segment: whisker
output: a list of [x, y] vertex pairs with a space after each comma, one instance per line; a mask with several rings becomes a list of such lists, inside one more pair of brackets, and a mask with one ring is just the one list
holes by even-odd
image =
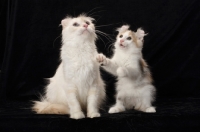
[[107, 34], [101, 31], [97, 30], [96, 31], [96, 32], [107, 38], [109, 40], [114, 40], [108, 35], [110, 34]]
[[98, 6], [100, 7], [96, 7], [92, 9], [88, 12], [85, 14], [88, 14], [90, 17], [90, 14], [89, 13], [96, 9], [104, 7], [102, 6]]
[[[99, 35], [97, 36], [101, 38], [100, 39], [104, 42], [104, 50], [105, 48], [107, 52], [108, 51], [110, 53], [112, 49], [113, 45], [114, 44], [111, 44], [107, 47], [109, 48], [106, 48], [107, 46], [110, 42], [113, 43], [113, 40], [109, 40], [106, 44], [101, 37]], [[102, 35], [102, 34], [101, 33], [101, 35]]]
[[99, 27], [111, 26], [112, 25], [120, 24], [120, 22], [118, 23], [108, 24], [104, 25], [94, 26], [98, 28]]
[[107, 10], [100, 10], [102, 11], [98, 11], [90, 14], [89, 16], [91, 16], [97, 13], [103, 12]]
[[98, 35], [98, 38], [103, 42], [104, 46], [104, 49], [106, 45], [102, 38]]
[[[102, 17], [103, 16], [98, 16], [97, 20], [95, 20], [96, 24]], [[96, 26], [95, 25], [95, 27], [96, 27]]]
[[110, 39], [104, 35], [99, 33], [97, 34], [101, 35], [107, 39], [108, 39], [109, 42], [110, 40]]
[[112, 52], [114, 47], [114, 43], [112, 43], [108, 46], [107, 51], [109, 53], [111, 53]]
[[61, 38], [61, 33], [58, 37], [57, 36], [53, 42], [53, 48], [55, 43], [55, 42], [60, 36]]
[[[90, 16], [94, 18], [96, 17], [100, 18], [102, 16], [98, 15], [92, 15], [94, 16]], [[97, 20], [96, 19], [93, 21], [97, 22]], [[99, 20], [99, 19], [98, 18], [98, 20]]]
[[99, 31], [96, 31], [96, 33], [100, 34], [105, 37], [108, 38], [110, 37], [108, 35], [103, 33]]
[[115, 24], [106, 24], [108, 25], [103, 25], [95, 26], [98, 28], [99, 27], [103, 27], [113, 25]]

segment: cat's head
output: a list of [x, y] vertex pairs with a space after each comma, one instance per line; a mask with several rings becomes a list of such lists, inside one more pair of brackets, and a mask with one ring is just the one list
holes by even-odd
[[118, 33], [115, 44], [115, 48], [120, 49], [125, 51], [132, 50], [141, 50], [143, 45], [143, 39], [146, 34], [145, 33], [141, 28], [140, 28], [136, 30], [138, 31], [134, 32], [130, 30], [129, 31], [129, 26], [127, 25], [123, 25], [123, 26], [117, 29]]
[[61, 21], [62, 29], [62, 33], [63, 37], [70, 39], [70, 40], [74, 39], [78, 40], [76, 39], [82, 39], [84, 38], [89, 39], [93, 39], [95, 40], [97, 36], [96, 35], [95, 31], [95, 27], [93, 23], [93, 21], [94, 19], [85, 15], [86, 14], [82, 14], [77, 17], [71, 17], [69, 16], [64, 19]]

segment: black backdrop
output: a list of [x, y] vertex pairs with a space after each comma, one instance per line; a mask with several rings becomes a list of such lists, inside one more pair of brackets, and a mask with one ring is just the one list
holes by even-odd
[[[2, 71], [3, 86], [2, 88], [4, 92], [1, 92], [2, 96], [6, 94], [7, 98], [16, 97], [32, 97], [42, 90], [45, 83], [43, 78], [48, 78], [53, 76], [59, 63], [59, 50], [61, 43], [61, 27], [59, 27], [60, 21], [68, 14], [77, 16], [81, 13], [86, 12], [95, 18], [97, 26], [110, 24], [109, 26], [99, 27], [100, 31], [110, 34], [111, 38], [115, 39], [115, 28], [124, 24], [130, 24], [133, 30], [142, 27], [148, 34], [145, 38], [143, 54], [150, 66], [157, 90], [157, 96], [199, 96], [200, 86], [200, 51], [200, 39], [199, 34], [200, 30], [199, 26], [200, 20], [200, 2], [197, 0], [154, 0], [148, 1], [144, 0], [124, 1], [109, 1], [105, 0], [97, 1], [85, 1], [75, 0], [71, 1], [63, 0], [9, 0], [7, 4], [7, 17], [6, 26], [7, 32], [3, 32], [4, 36], [6, 33], [6, 44], [3, 37], [1, 46], [5, 45], [5, 53], [3, 58], [1, 56], [1, 62], [3, 59]], [[113, 42], [100, 35], [103, 40], [98, 39], [97, 43], [98, 51], [110, 56], [112, 54], [110, 46]], [[107, 77], [106, 73], [103, 75], [106, 81], [111, 83], [113, 77]], [[4, 48], [0, 49], [3, 53]], [[109, 84], [106, 89], [109, 89]]]
[[[113, 40], [116, 34], [115, 29], [123, 24], [131, 24], [131, 29], [135, 30], [141, 26], [148, 34], [145, 38], [143, 51], [143, 55], [150, 67], [154, 79], [154, 83], [157, 89], [157, 102], [163, 98], [182, 98], [193, 97], [198, 98], [200, 95], [200, 38], [199, 36], [200, 30], [199, 26], [200, 22], [200, 0], [125, 0], [127, 1], [119, 0], [86, 0], [88, 1], [80, 0], [3, 0], [1, 3], [1, 21], [0, 30], [1, 34], [0, 41], [1, 45], [0, 49], [1, 53], [0, 57], [1, 75], [1, 79], [0, 98], [2, 103], [8, 100], [27, 100], [37, 99], [38, 95], [43, 92], [43, 89], [46, 83], [43, 78], [48, 78], [53, 76], [59, 63], [59, 51], [61, 44], [61, 28], [59, 25], [61, 21], [67, 14], [76, 16], [84, 12], [89, 14], [96, 19], [96, 24], [99, 30], [109, 34]], [[102, 70], [102, 76], [107, 85], [106, 87], [108, 98], [108, 102], [113, 102], [114, 86], [115, 78]], [[97, 45], [98, 51], [103, 53], [108, 56], [112, 55], [110, 46], [113, 42], [100, 35], [101, 39], [97, 39]]]

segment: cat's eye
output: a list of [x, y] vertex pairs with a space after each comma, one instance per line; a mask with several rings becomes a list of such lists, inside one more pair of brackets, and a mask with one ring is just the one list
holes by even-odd
[[131, 37], [128, 37], [127, 40], [131, 40]]
[[75, 26], [76, 26], [76, 27], [80, 25], [76, 22], [72, 25]]
[[89, 25], [90, 25], [90, 22], [86, 21], [86, 24]]
[[121, 38], [124, 36], [122, 35], [118, 36]]

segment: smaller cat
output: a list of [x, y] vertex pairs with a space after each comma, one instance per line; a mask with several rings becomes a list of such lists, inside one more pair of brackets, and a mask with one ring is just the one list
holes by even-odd
[[99, 54], [96, 59], [102, 66], [105, 70], [111, 73], [116, 76], [118, 76], [118, 80], [116, 89], [117, 93], [116, 98], [116, 104], [109, 109], [109, 113], [116, 113], [124, 111], [127, 109], [131, 109], [133, 108], [140, 111], [153, 113], [156, 112], [155, 107], [152, 106], [152, 102], [154, 101], [154, 97], [156, 90], [154, 86], [152, 84], [152, 80], [150, 72], [147, 64], [143, 58], [142, 55], [143, 39], [146, 34], [145, 33], [142, 29], [138, 28], [136, 33], [130, 30], [128, 25], [124, 25], [116, 30], [120, 33], [118, 33], [115, 44], [115, 48], [114, 55], [111, 59], [107, 58], [102, 54]]

